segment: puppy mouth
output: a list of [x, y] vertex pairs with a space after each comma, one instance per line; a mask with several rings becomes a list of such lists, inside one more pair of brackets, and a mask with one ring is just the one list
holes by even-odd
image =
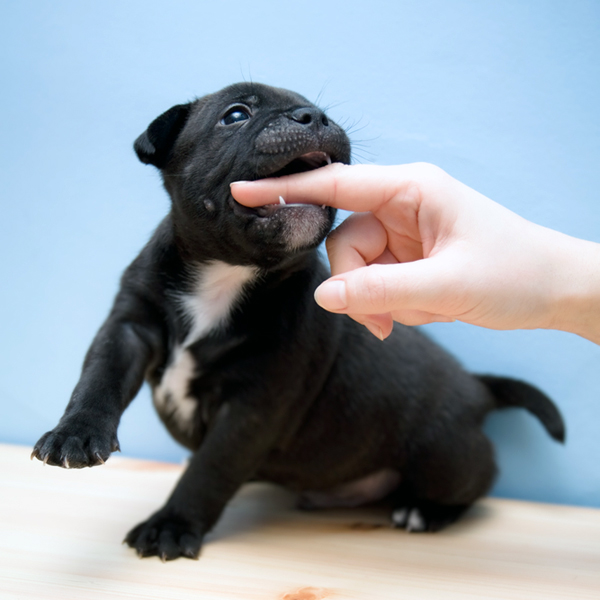
[[332, 163], [331, 157], [328, 153], [321, 151], [314, 151], [303, 154], [289, 162], [282, 168], [268, 175], [268, 177], [278, 177], [310, 171], [327, 165]]
[[[313, 151], [301, 155], [288, 162], [285, 166], [259, 179], [272, 178], [312, 171], [336, 162], [328, 153], [321, 151]], [[282, 209], [299, 208], [305, 209], [309, 208], [323, 210], [327, 210], [327, 206], [317, 206], [308, 204], [294, 203], [286, 203], [283, 197], [279, 196], [279, 203], [274, 203], [252, 208], [239, 206], [262, 218], [269, 218]]]

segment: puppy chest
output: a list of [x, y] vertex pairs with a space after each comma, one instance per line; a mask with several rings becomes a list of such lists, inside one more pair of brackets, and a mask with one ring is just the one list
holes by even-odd
[[185, 349], [180, 347], [175, 350], [169, 366], [165, 371], [159, 384], [153, 391], [153, 400], [156, 408], [162, 418], [182, 430], [191, 433], [194, 422], [194, 417], [198, 404], [197, 399], [193, 398], [190, 393], [191, 382], [197, 375], [199, 370], [197, 362], [191, 353]]
[[175, 346], [169, 358], [164, 372], [158, 384], [154, 387], [153, 398], [156, 409], [171, 430], [176, 429], [191, 436], [200, 418], [205, 421], [208, 415], [203, 414], [196, 416], [200, 402], [205, 403], [198, 393], [193, 391], [193, 383], [206, 374], [207, 365], [202, 365], [198, 355], [190, 348], [198, 342], [225, 328], [243, 296], [246, 288], [253, 282], [257, 275], [257, 270], [253, 267], [230, 265], [219, 261], [215, 261], [197, 268], [193, 273], [191, 291], [187, 293], [182, 293], [175, 299], [180, 316], [184, 321], [188, 332], [183, 342]]

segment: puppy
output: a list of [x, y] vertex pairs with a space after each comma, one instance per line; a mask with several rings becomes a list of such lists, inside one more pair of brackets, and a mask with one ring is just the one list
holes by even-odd
[[555, 440], [564, 440], [564, 422], [552, 402], [538, 390], [520, 381], [470, 375], [447, 353], [414, 328], [398, 326], [384, 343], [346, 316], [328, 313], [314, 303], [313, 290], [329, 275], [316, 250], [332, 227], [336, 211], [327, 207], [283, 203], [251, 209], [234, 202], [228, 185], [233, 181], [273, 177], [315, 169], [332, 162], [350, 163], [350, 143], [344, 131], [308, 100], [290, 91], [244, 82], [171, 109], [158, 117], [134, 143], [140, 161], [159, 167], [173, 206], [141, 253], [126, 270], [112, 310], [86, 355], [80, 380], [57, 427], [40, 438], [31, 455], [50, 464], [72, 469], [103, 464], [118, 447], [117, 428], [121, 415], [146, 379], [151, 385], [155, 407], [172, 436], [193, 452], [188, 466], [165, 506], [127, 534], [126, 542], [142, 556], [157, 555], [164, 560], [198, 556], [204, 535], [212, 528], [230, 499], [247, 480], [271, 481], [298, 492], [302, 507], [355, 506], [389, 497], [393, 500], [393, 524], [414, 531], [433, 531], [449, 524], [489, 489], [496, 472], [491, 444], [481, 432], [481, 423], [492, 408], [522, 405], [538, 417]]

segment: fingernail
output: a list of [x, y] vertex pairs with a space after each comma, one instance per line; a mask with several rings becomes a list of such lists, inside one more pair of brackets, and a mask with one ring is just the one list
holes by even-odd
[[346, 285], [344, 281], [336, 280], [332, 281], [327, 281], [322, 284], [316, 289], [314, 294], [316, 302], [322, 307], [328, 310], [341, 310], [347, 307]]
[[240, 184], [247, 184], [254, 183], [251, 181], [244, 180], [240, 180], [238, 181], [232, 182], [230, 183], [230, 187]]
[[369, 323], [365, 323], [365, 327], [376, 337], [382, 341], [384, 341], [383, 331], [382, 330], [379, 326]]

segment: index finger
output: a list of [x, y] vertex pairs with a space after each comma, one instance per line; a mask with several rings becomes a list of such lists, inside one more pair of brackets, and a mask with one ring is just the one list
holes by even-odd
[[415, 178], [410, 176], [410, 165], [388, 167], [372, 165], [344, 165], [339, 162], [312, 171], [276, 178], [269, 178], [248, 182], [235, 182], [231, 184], [231, 192], [234, 198], [242, 204], [253, 207], [279, 202], [279, 196], [287, 203], [322, 204], [351, 211], [374, 211], [410, 186]]

